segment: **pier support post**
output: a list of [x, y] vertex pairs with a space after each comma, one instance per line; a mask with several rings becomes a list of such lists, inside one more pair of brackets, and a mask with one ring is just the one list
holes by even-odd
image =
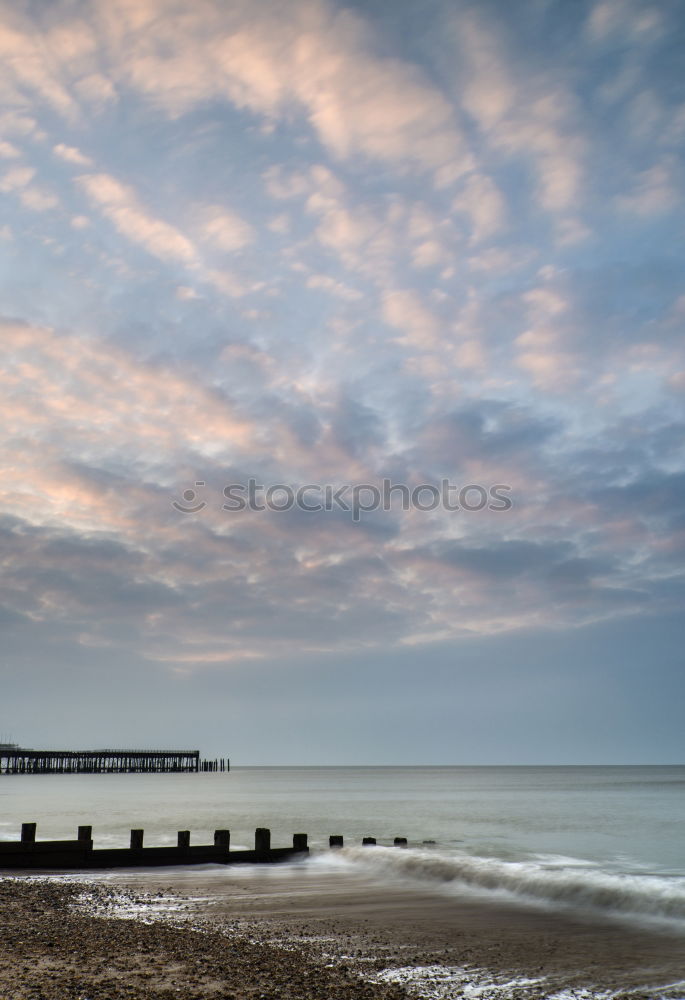
[[214, 846], [229, 851], [230, 847], [230, 830], [215, 830], [214, 835]]
[[271, 833], [269, 829], [265, 828], [257, 828], [255, 832], [255, 852], [270, 852], [270, 846]]
[[178, 848], [189, 848], [190, 844], [190, 831], [178, 831], [177, 840], [177, 844]]
[[36, 838], [36, 831], [37, 823], [23, 823], [21, 829], [21, 841], [23, 844], [34, 843]]
[[344, 841], [342, 835], [331, 835], [329, 838], [329, 848], [342, 848]]
[[401, 847], [407, 847], [407, 837], [394, 837], [394, 845]]
[[130, 833], [130, 849], [143, 849], [144, 830], [142, 829], [132, 829]]
[[376, 845], [376, 838], [372, 837], [364, 837], [362, 841], [362, 846], [367, 846]]
[[293, 851], [306, 851], [308, 848], [308, 835], [305, 833], [297, 833], [293, 835]]

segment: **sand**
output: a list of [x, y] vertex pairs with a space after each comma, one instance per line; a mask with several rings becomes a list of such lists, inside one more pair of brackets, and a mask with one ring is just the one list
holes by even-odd
[[[608, 993], [617, 997], [684, 997], [685, 990], [672, 984], [685, 981], [685, 938], [652, 928], [639, 929], [608, 921], [557, 915], [531, 909], [417, 892], [398, 885], [378, 885], [344, 874], [304, 874], [275, 867], [262, 872], [215, 869], [120, 873], [104, 881], [0, 879], [0, 1000], [117, 1000], [121, 998], [267, 998], [271, 1000], [397, 1000], [404, 996], [457, 997], [485, 983], [500, 983], [498, 996], [520, 997]], [[404, 986], [381, 981], [382, 977], [397, 978]], [[449, 983], [440, 987], [441, 969]]]

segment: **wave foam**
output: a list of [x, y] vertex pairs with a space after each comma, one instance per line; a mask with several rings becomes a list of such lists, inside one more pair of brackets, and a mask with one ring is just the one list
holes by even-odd
[[426, 852], [419, 849], [377, 848], [346, 848], [339, 852], [350, 863], [371, 869], [380, 875], [412, 880], [419, 883], [445, 886], [450, 885], [509, 895], [524, 901], [593, 911], [609, 915], [617, 915], [635, 918], [664, 920], [685, 926], [685, 878], [605, 872], [596, 865], [585, 865], [574, 858], [573, 864], [565, 863], [550, 865], [549, 861], [541, 859], [515, 862], [458, 853]]
[[449, 966], [409, 966], [386, 969], [370, 977], [373, 981], [400, 985], [411, 995], [424, 1000], [517, 1000], [612, 1000], [619, 997], [624, 998], [632, 995], [647, 996], [654, 1000], [682, 1000], [685, 982], [679, 982], [657, 987], [613, 990], [572, 987], [559, 989], [544, 978], [509, 978], [505, 976], [496, 977], [484, 971], [472, 968]]

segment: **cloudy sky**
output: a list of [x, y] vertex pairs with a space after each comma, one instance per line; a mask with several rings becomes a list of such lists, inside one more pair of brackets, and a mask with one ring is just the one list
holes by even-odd
[[[29, 745], [186, 744], [245, 763], [681, 761], [685, 756], [680, 708], [683, 702], [685, 291], [683, 271], [685, 96], [682, 69], [685, 16], [681, 0], [394, 0], [88, 0], [8, 0], [0, 5], [0, 213], [2, 469], [0, 500], [1, 737]], [[262, 486], [441, 485], [507, 486], [511, 509], [403, 510], [401, 501], [383, 511], [225, 510], [223, 490], [252, 480]]]

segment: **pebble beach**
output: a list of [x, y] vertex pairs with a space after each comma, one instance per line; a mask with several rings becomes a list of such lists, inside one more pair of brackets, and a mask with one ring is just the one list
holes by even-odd
[[336, 893], [297, 891], [276, 872], [265, 883], [262, 875], [162, 872], [128, 873], [112, 882], [90, 877], [7, 877], [0, 879], [0, 1000], [171, 1000], [402, 1000], [450, 1000], [467, 996], [508, 1000], [593, 1000], [679, 1000], [684, 996], [685, 964], [682, 936], [610, 923], [589, 923], [546, 913], [403, 893], [399, 887], [379, 890], [352, 885]]
[[[282, 1000], [397, 1000], [406, 995], [398, 986], [366, 983], [353, 971], [340, 966], [327, 967], [300, 948], [285, 948], [236, 933], [174, 925], [161, 921], [147, 922], [92, 914], [93, 904], [104, 910], [111, 906], [108, 889], [91, 885], [11, 878], [0, 880], [0, 919], [3, 930], [0, 951], [0, 999], [7, 1000], [179, 1000], [238, 1000], [243, 997]], [[78, 901], [85, 888], [89, 897], [88, 906]]]

